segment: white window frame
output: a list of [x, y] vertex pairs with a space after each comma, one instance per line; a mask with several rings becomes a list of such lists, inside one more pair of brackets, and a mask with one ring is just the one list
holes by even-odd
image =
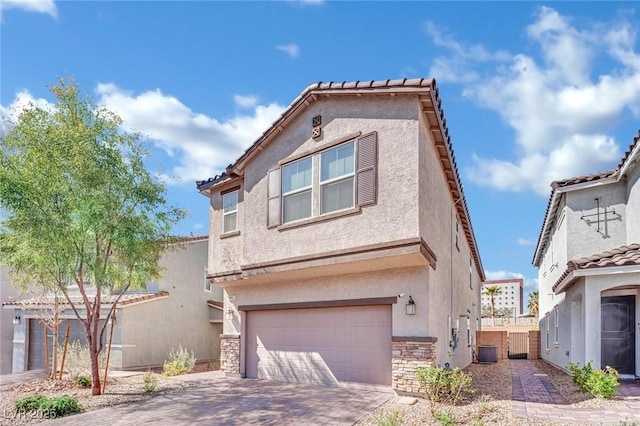
[[[236, 190], [230, 191], [222, 195], [222, 208], [223, 214], [222, 223], [223, 221], [222, 228], [223, 234], [231, 233], [238, 230], [239, 228], [238, 224], [239, 220], [238, 214], [239, 196], [239, 191], [237, 188]], [[226, 197], [231, 195], [235, 194], [236, 198], [235, 209], [227, 212], [224, 211], [225, 201]], [[233, 214], [235, 214], [236, 219], [235, 224], [235, 228], [229, 230], [225, 229], [226, 221], [226, 217]]]
[[207, 278], [208, 272], [206, 266], [204, 269], [204, 282], [203, 291], [211, 293], [212, 291], [212, 286], [210, 282], [209, 282]]
[[[282, 165], [281, 172], [281, 216], [283, 224], [296, 222], [296, 221], [308, 219], [313, 217], [313, 201], [314, 171], [315, 162], [314, 155], [310, 155]], [[285, 168], [306, 160], [311, 159], [311, 170], [312, 176], [310, 185], [286, 192], [284, 192], [284, 181], [283, 177], [285, 173]], [[285, 199], [290, 196], [302, 193], [307, 191], [311, 191], [311, 203], [310, 216], [288, 221], [285, 220]]]
[[[357, 144], [355, 139], [353, 139], [321, 151], [317, 154], [319, 159], [318, 162], [318, 177], [319, 185], [318, 183], [319, 214], [320, 216], [349, 209], [354, 207], [356, 203], [355, 195], [355, 187], [356, 181], [355, 177], [357, 149]], [[325, 180], [322, 180], [322, 154], [332, 150], [337, 149], [348, 144], [353, 144], [353, 172]], [[352, 180], [352, 185], [353, 197], [351, 206], [340, 209], [327, 212], [323, 212], [322, 198], [322, 190], [324, 186], [340, 181], [349, 179], [350, 177]]]
[[555, 344], [559, 344], [559, 317], [558, 308], [557, 306], [554, 310], [554, 319], [555, 331], [554, 329], [555, 334], [555, 338], [554, 342]]
[[457, 215], [456, 214], [455, 233], [455, 244], [458, 251], [460, 251], [459, 244], [459, 219]]
[[550, 348], [550, 316], [548, 312], [546, 315], [546, 328], [545, 337], [546, 335], [545, 342], [545, 350], [547, 350], [547, 352]]

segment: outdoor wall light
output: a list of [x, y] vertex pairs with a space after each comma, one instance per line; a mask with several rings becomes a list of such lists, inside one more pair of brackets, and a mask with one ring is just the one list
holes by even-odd
[[416, 311], [416, 306], [414, 301], [412, 298], [412, 296], [409, 296], [408, 302], [406, 303], [405, 308], [406, 315], [415, 315]]
[[226, 319], [228, 320], [232, 320], [234, 317], [234, 311], [231, 309], [229, 309], [226, 313]]
[[21, 320], [21, 317], [18, 315], [16, 315], [13, 319], [13, 324], [16, 325], [20, 324]]

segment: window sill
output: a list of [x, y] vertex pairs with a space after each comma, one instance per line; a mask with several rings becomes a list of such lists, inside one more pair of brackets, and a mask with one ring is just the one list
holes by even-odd
[[331, 220], [345, 216], [356, 214], [359, 214], [361, 211], [361, 207], [355, 207], [331, 213], [325, 214], [320, 216], [288, 223], [277, 227], [278, 231], [284, 231], [289, 229], [301, 227], [320, 222]]
[[224, 239], [234, 237], [240, 235], [240, 230], [235, 230], [237, 231], [233, 231], [222, 234], [218, 237], [221, 239]]
[[560, 344], [559, 346], [559, 342], [555, 342], [553, 346], [555, 347], [553, 348], [559, 348]]

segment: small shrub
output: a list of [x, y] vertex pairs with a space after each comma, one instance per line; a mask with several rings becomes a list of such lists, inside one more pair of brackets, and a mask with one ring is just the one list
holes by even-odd
[[619, 384], [619, 373], [613, 368], [607, 365], [604, 370], [596, 369], [592, 367], [590, 362], [582, 367], [577, 363], [572, 362], [567, 364], [567, 368], [571, 373], [573, 382], [579, 386], [582, 392], [588, 393], [598, 398], [603, 398], [607, 399], [616, 395]]
[[[68, 344], [64, 368], [66, 372], [68, 372], [71, 378], [75, 381], [77, 377], [82, 375], [91, 376], [91, 364], [88, 344], [82, 344], [80, 340], [75, 340]], [[100, 366], [106, 365], [106, 351], [102, 350], [98, 357]], [[61, 353], [62, 349], [58, 352]]]
[[446, 426], [452, 426], [456, 423], [454, 423], [452, 414], [450, 412], [443, 410], [439, 411], [437, 411], [434, 415], [435, 420], [437, 421], [439, 425]]
[[48, 418], [54, 418], [63, 417], [68, 415], [77, 413], [83, 410], [76, 397], [66, 395], [58, 397], [48, 398], [40, 394], [36, 394], [28, 397], [17, 400], [14, 404], [15, 411], [38, 411]]
[[40, 394], [36, 394], [23, 398], [19, 399], [14, 402], [14, 407], [16, 411], [30, 411], [39, 409], [41, 405], [47, 398]]
[[163, 375], [168, 376], [173, 376], [185, 374], [193, 370], [195, 366], [196, 360], [193, 351], [189, 351], [180, 345], [177, 350], [173, 348], [170, 351], [168, 358], [164, 363], [163, 368]]
[[157, 382], [156, 378], [151, 371], [146, 371], [148, 372], [143, 375], [143, 388], [145, 392], [150, 393], [155, 392], [157, 388]]
[[80, 375], [76, 377], [76, 385], [80, 388], [87, 388], [91, 386], [92, 385], [92, 381], [91, 377], [84, 375]]
[[378, 418], [376, 424], [379, 426], [399, 426], [403, 424], [404, 414], [398, 410], [387, 412], [383, 412]]
[[472, 380], [472, 376], [463, 372], [457, 367], [452, 369], [448, 368], [436, 367], [426, 366], [428, 367], [418, 367], [416, 370], [417, 377], [427, 398], [432, 401], [455, 404], [466, 399], [468, 395], [474, 393], [475, 389], [471, 387]]

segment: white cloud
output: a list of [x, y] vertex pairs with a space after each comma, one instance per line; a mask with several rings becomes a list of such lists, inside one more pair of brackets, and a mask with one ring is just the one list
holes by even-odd
[[531, 246], [535, 243], [533, 240], [522, 238], [518, 238], [517, 240], [517, 244], [520, 246]]
[[258, 101], [258, 97], [251, 95], [244, 96], [246, 95], [234, 95], [234, 101], [239, 107], [244, 108], [252, 108], [256, 106]]
[[24, 11], [31, 12], [42, 13], [47, 14], [57, 19], [57, 8], [53, 0], [2, 0], [0, 3], [0, 13], [6, 9], [20, 9]]
[[487, 280], [501, 280], [517, 278], [524, 278], [524, 275], [520, 273], [506, 271], [504, 270], [498, 270], [496, 271], [485, 271], [485, 275]]
[[276, 48], [286, 53], [291, 57], [293, 58], [297, 58], [300, 54], [300, 49], [298, 45], [294, 43], [290, 43], [292, 44], [282, 45], [278, 45]]
[[32, 106], [41, 108], [47, 110], [52, 110], [53, 105], [43, 98], [34, 98], [27, 90], [21, 90], [16, 93], [14, 101], [7, 107], [0, 105], [0, 134], [4, 134], [7, 130], [15, 125], [21, 113]]
[[511, 55], [505, 51], [500, 50], [493, 52], [489, 51], [480, 45], [464, 45], [455, 40], [453, 36], [446, 33], [433, 22], [429, 21], [424, 24], [425, 31], [432, 39], [435, 45], [443, 48], [449, 51], [449, 56], [439, 56], [434, 59], [428, 74], [440, 82], [469, 83], [479, 80], [480, 75], [471, 68], [474, 64], [491, 61], [496, 61], [501, 62], [509, 60]]
[[466, 170], [468, 177], [478, 184], [506, 191], [522, 191], [531, 190], [544, 195], [549, 193], [549, 184], [554, 180], [603, 171], [613, 167], [621, 155], [618, 143], [607, 133], [627, 111], [640, 117], [640, 55], [634, 50], [636, 43], [636, 28], [626, 21], [596, 24], [583, 28], [574, 27], [570, 19], [547, 7], [540, 7], [526, 33], [533, 45], [540, 49], [540, 58], [519, 52], [510, 58], [508, 66], [500, 63], [488, 70], [461, 66], [474, 64], [469, 58], [475, 57], [489, 61], [501, 61], [502, 55], [493, 55], [481, 46], [466, 46], [434, 30], [429, 32], [435, 44], [449, 50], [449, 56], [434, 58], [432, 69], [445, 72], [448, 65], [452, 70], [450, 81], [464, 83], [463, 95], [480, 105], [497, 113], [515, 132], [515, 146], [510, 158], [492, 158], [474, 157], [474, 165]]
[[165, 94], [158, 90], [135, 94], [120, 88], [113, 84], [99, 84], [96, 89], [99, 98], [98, 102], [119, 115], [128, 127], [140, 131], [144, 136], [148, 136], [155, 145], [174, 157], [175, 163], [172, 172], [177, 178], [179, 183], [193, 183], [193, 181], [205, 179], [221, 171], [232, 162], [261, 134], [279, 117], [284, 107], [274, 103], [267, 105], [256, 105], [249, 114], [238, 115], [224, 121], [194, 112], [176, 98]]

